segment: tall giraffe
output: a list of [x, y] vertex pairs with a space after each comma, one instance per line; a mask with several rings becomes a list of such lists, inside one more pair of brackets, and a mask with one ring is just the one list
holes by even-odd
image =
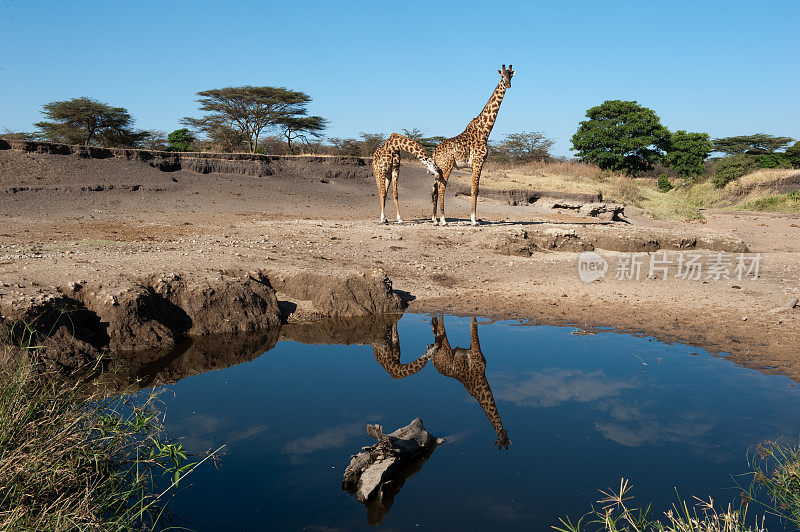
[[379, 223], [385, 223], [385, 201], [389, 184], [393, 182], [393, 197], [397, 213], [397, 223], [403, 223], [399, 212], [398, 191], [398, 184], [400, 160], [399, 151], [406, 151], [417, 157], [436, 178], [437, 183], [441, 178], [441, 172], [426, 149], [419, 143], [400, 134], [392, 133], [387, 140], [376, 149], [373, 155], [373, 170], [379, 192], [380, 210], [380, 216]]
[[437, 209], [437, 195], [441, 205], [441, 212], [440, 225], [446, 225], [444, 209], [444, 196], [447, 180], [454, 166], [458, 168], [472, 166], [471, 201], [471, 225], [477, 225], [476, 210], [480, 175], [488, 150], [488, 139], [497, 117], [506, 90], [511, 87], [511, 79], [515, 72], [510, 64], [507, 70], [503, 64], [499, 72], [501, 79], [481, 113], [471, 121], [463, 132], [455, 137], [444, 140], [435, 149], [433, 155], [434, 162], [441, 170], [442, 174], [441, 179], [437, 179], [433, 186], [432, 196], [433, 206], [433, 222], [436, 223]]
[[433, 317], [431, 322], [435, 340], [434, 345], [429, 348], [425, 355], [431, 355], [435, 368], [443, 375], [458, 380], [465, 388], [478, 402], [484, 411], [496, 433], [498, 449], [507, 449], [510, 442], [504, 428], [490, 387], [485, 375], [486, 365], [486, 360], [482, 353], [479, 342], [476, 318], [472, 318], [470, 327], [471, 335], [471, 343], [469, 348], [451, 347], [448, 341], [444, 325], [444, 316]]

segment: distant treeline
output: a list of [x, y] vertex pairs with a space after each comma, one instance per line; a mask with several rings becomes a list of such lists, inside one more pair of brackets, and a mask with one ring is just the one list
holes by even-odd
[[[318, 154], [370, 156], [390, 132], [361, 132], [357, 138], [323, 137], [330, 121], [320, 116], [308, 116], [308, 105], [313, 99], [306, 94], [281, 87], [240, 86], [198, 91], [199, 116], [182, 118], [178, 121], [186, 127], [170, 132], [134, 129], [132, 117], [126, 109], [85, 97], [47, 103], [41, 109], [46, 120], [35, 123], [35, 132], [6, 132], [2, 137], [110, 147], [129, 147], [155, 150], [237, 152], [280, 154]], [[706, 133], [668, 130], [653, 111], [633, 101], [610, 100], [589, 109], [571, 140], [578, 159], [612, 172], [623, 172], [633, 176], [650, 174], [656, 167], [685, 178], [696, 179], [713, 174], [715, 185], [720, 186], [756, 168], [800, 168], [800, 144], [792, 138], [761, 133], [713, 139]], [[509, 133], [498, 141], [490, 142], [489, 160], [509, 164], [553, 160], [551, 149], [555, 141], [539, 131]], [[415, 127], [398, 131], [432, 150], [446, 137], [430, 136]], [[723, 154], [709, 165], [709, 156], [714, 153]]]

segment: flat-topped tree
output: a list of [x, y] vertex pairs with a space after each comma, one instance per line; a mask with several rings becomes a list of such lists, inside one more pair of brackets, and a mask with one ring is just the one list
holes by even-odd
[[286, 121], [306, 115], [306, 106], [313, 99], [303, 92], [290, 90], [283, 87], [255, 86], [241, 86], [209, 90], [198, 92], [200, 108], [206, 115], [198, 119], [189, 117], [183, 118], [183, 123], [191, 125], [210, 124], [237, 130], [244, 136], [250, 153], [256, 153], [258, 148], [258, 139], [263, 131], [270, 128], [277, 129]]
[[48, 120], [33, 124], [40, 130], [42, 137], [50, 141], [71, 144], [115, 146], [133, 146], [146, 137], [148, 133], [132, 129], [133, 119], [124, 107], [114, 107], [106, 103], [87, 97], [81, 97], [60, 101], [54, 101], [44, 105], [42, 112]]
[[280, 126], [287, 141], [289, 152], [293, 154], [292, 140], [301, 139], [308, 143], [307, 134], [317, 138], [322, 137], [322, 132], [327, 126], [328, 121], [320, 116], [293, 116], [285, 118], [281, 121]]
[[735, 136], [713, 139], [714, 151], [725, 153], [731, 155], [742, 154], [757, 155], [761, 155], [773, 153], [789, 145], [795, 139], [788, 137], [782, 137], [761, 133], [756, 134]]

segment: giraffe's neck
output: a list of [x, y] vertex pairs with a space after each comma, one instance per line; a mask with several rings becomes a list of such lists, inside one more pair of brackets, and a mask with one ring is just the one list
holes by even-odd
[[430, 157], [430, 155], [427, 151], [422, 145], [417, 142], [407, 138], [403, 137], [398, 143], [398, 148], [408, 152], [413, 155], [419, 159], [424, 159]]
[[393, 152], [398, 150], [402, 150], [412, 154], [420, 160], [428, 169], [433, 174], [437, 174], [437, 167], [433, 164], [433, 160], [429, 152], [418, 142], [393, 132], [384, 144], [387, 152]]
[[496, 87], [489, 100], [481, 112], [471, 123], [477, 130], [481, 134], [487, 138], [491, 131], [497, 118], [498, 112], [504, 96], [507, 90], [502, 81]]
[[429, 359], [426, 354], [409, 363], [403, 365], [400, 361], [400, 349], [398, 345], [381, 345], [379, 344], [373, 345], [374, 355], [375, 358], [393, 379], [401, 379], [416, 374], [428, 363]]
[[477, 400], [481, 407], [484, 411], [492, 426], [498, 435], [503, 428], [502, 421], [497, 407], [490, 387], [484, 374], [478, 377], [478, 389], [474, 391], [473, 395]]

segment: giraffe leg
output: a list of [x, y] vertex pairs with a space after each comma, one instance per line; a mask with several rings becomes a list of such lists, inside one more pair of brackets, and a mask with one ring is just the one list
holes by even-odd
[[471, 191], [471, 225], [475, 226], [479, 223], [476, 218], [476, 209], [479, 190], [479, 181], [483, 163], [482, 158], [481, 160], [473, 161], [473, 173]]
[[447, 180], [448, 180], [453, 167], [452, 164], [448, 164], [445, 168], [442, 168], [442, 179], [438, 183], [438, 193], [440, 205], [441, 216], [439, 221], [439, 225], [446, 226], [447, 224], [445, 216], [445, 193]]
[[393, 197], [396, 208], [397, 216], [397, 222], [402, 224], [402, 221], [399, 210], [398, 186], [400, 159], [399, 153], [395, 153], [392, 158], [392, 162], [391, 173], [393, 181]]
[[447, 224], [445, 216], [445, 195], [446, 183], [440, 183], [438, 184], [440, 207], [440, 213], [439, 226], [446, 226]]
[[433, 209], [432, 214], [432, 221], [435, 225], [437, 222], [437, 214], [438, 192], [438, 182], [435, 181], [433, 184], [431, 196]]
[[373, 166], [373, 170], [375, 176], [379, 194], [379, 198], [380, 212], [379, 223], [383, 224], [386, 220], [385, 215], [386, 180], [386, 174], [384, 165], [379, 164]]

